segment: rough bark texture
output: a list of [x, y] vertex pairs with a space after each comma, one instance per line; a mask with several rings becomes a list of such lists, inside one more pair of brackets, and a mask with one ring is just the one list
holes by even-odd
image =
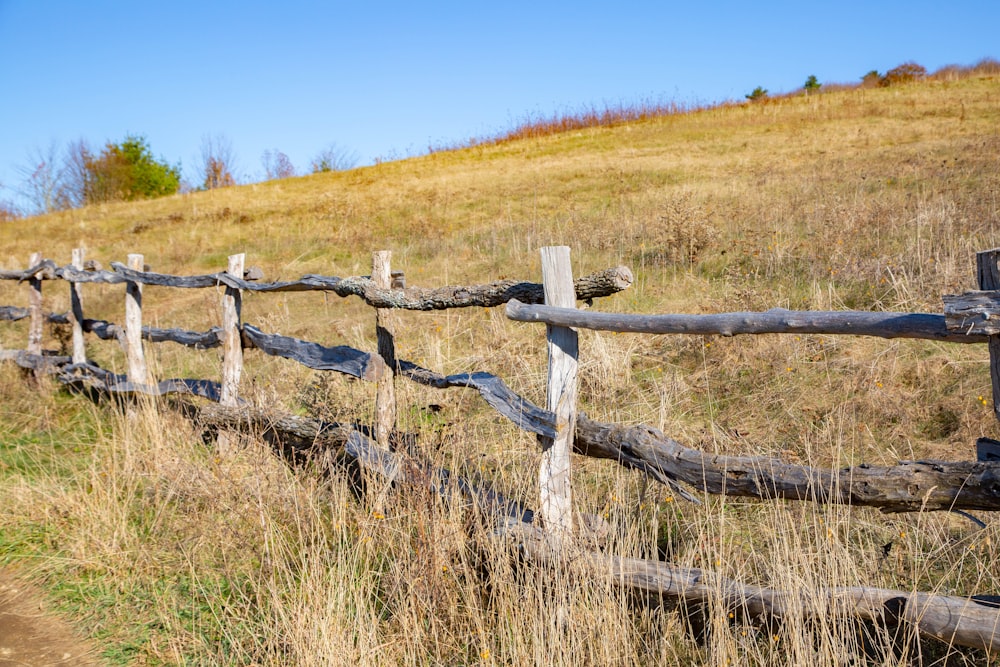
[[847, 615], [882, 623], [908, 625], [922, 635], [953, 644], [993, 650], [1000, 648], [1000, 609], [978, 603], [971, 598], [866, 587], [836, 587], [823, 590], [785, 591], [750, 585], [701, 569], [680, 567], [667, 562], [620, 557], [581, 549], [570, 557], [554, 551], [538, 528], [523, 522], [509, 522], [506, 534], [518, 544], [522, 553], [535, 560], [556, 566], [569, 567], [584, 575], [603, 578], [623, 587], [690, 603], [704, 603], [721, 598], [725, 606], [753, 618], [777, 618], [795, 616], [818, 618], [834, 615]]
[[[575, 429], [577, 392], [578, 336], [576, 331], [567, 327], [547, 326], [548, 370], [546, 403], [548, 410], [555, 416], [556, 436], [539, 438], [542, 451], [539, 473], [539, 512], [546, 530], [552, 538], [558, 541], [569, 540], [573, 531], [571, 473], [571, 452]], [[546, 304], [564, 308], [575, 308], [575, 298], [570, 259], [570, 249], [566, 246], [551, 246], [540, 249], [545, 299]]]
[[[150, 379], [146, 364], [142, 342], [142, 283], [130, 282], [126, 286], [125, 309], [125, 348], [129, 381], [138, 384], [150, 384]], [[129, 263], [133, 270], [140, 270], [144, 265], [144, 259], [142, 254], [129, 254], [128, 259]]]
[[[1000, 289], [1000, 249], [995, 249], [977, 253], [977, 269], [979, 286], [981, 290], [996, 290]], [[994, 416], [1000, 421], [1000, 335], [990, 335], [988, 340]]]
[[[390, 439], [396, 428], [397, 411], [395, 385], [395, 378], [397, 365], [394, 334], [395, 322], [390, 310], [376, 307], [375, 318], [377, 346], [379, 355], [387, 371], [377, 380], [375, 414], [375, 439], [381, 448], [387, 449], [391, 447]], [[391, 267], [391, 251], [379, 251], [372, 254], [372, 281], [376, 288], [386, 290], [392, 287]]]
[[545, 533], [535, 525], [533, 512], [491, 490], [480, 488], [445, 471], [422, 464], [403, 454], [385, 451], [353, 427], [286, 415], [281, 416], [251, 408], [229, 408], [213, 405], [200, 409], [199, 418], [202, 423], [227, 428], [242, 428], [299, 438], [316, 445], [337, 447], [366, 471], [389, 483], [422, 486], [446, 497], [461, 496], [488, 522], [500, 525], [497, 535], [515, 545], [522, 556], [554, 567], [570, 568], [579, 575], [609, 579], [614, 585], [675, 600], [701, 604], [720, 598], [728, 608], [748, 615], [752, 619], [782, 618], [797, 615], [815, 618], [832, 615], [849, 615], [882, 623], [907, 624], [921, 634], [950, 643], [993, 650], [1000, 648], [1000, 609], [975, 602], [972, 598], [864, 587], [843, 587], [817, 591], [783, 591], [745, 584], [705, 570], [680, 567], [667, 562], [618, 557], [573, 546], [568, 554], [566, 543], [555, 549]]
[[[71, 305], [69, 317], [72, 328], [72, 357], [73, 363], [86, 363], [86, 355], [82, 324], [84, 319], [83, 311], [81, 286], [76, 283], [70, 283], [70, 297]], [[72, 266], [78, 270], [83, 270], [84, 264], [84, 249], [78, 248], [72, 250]]]
[[948, 330], [944, 315], [909, 313], [878, 313], [858, 311], [793, 311], [777, 308], [764, 312], [739, 312], [703, 315], [678, 314], [656, 315], [633, 315], [570, 310], [510, 301], [506, 307], [507, 317], [516, 321], [535, 322], [582, 328], [630, 333], [714, 335], [730, 336], [741, 334], [783, 333], [861, 335], [888, 338], [917, 338], [962, 343], [985, 343], [986, 336], [974, 333], [968, 335]]
[[576, 451], [590, 457], [638, 461], [637, 467], [654, 469], [667, 478], [713, 494], [761, 498], [775, 498], [876, 507], [885, 512], [907, 512], [925, 510], [1000, 510], [1000, 464], [992, 462], [913, 461], [891, 466], [862, 465], [833, 470], [813, 468], [764, 457], [713, 455], [685, 447], [649, 426], [628, 427], [596, 422], [581, 414], [577, 424]]
[[[29, 302], [30, 320], [26, 352], [30, 355], [40, 355], [42, 351], [43, 325], [44, 317], [42, 309], [43, 300], [42, 295], [42, 283], [38, 277], [33, 276], [28, 279], [30, 289], [29, 296]], [[29, 263], [36, 266], [41, 260], [41, 253], [32, 253]]]
[[[223, 273], [184, 277], [132, 270], [118, 263], [112, 263], [113, 272], [78, 272], [67, 267], [57, 269], [62, 278], [89, 282], [122, 282], [126, 280], [144, 284], [174, 287], [198, 288], [213, 287], [223, 284], [233, 288], [257, 292], [307, 291], [315, 290], [333, 292], [343, 297], [356, 296], [375, 308], [393, 308], [424, 311], [468, 307], [490, 307], [502, 305], [515, 298], [523, 303], [544, 303], [543, 285], [515, 280], [505, 280], [483, 285], [467, 286], [449, 286], [431, 289], [411, 287], [403, 289], [387, 289], [378, 287], [369, 276], [342, 278], [309, 274], [295, 281], [264, 283], [241, 280]], [[631, 271], [626, 267], [620, 266], [582, 277], [574, 282], [577, 299], [584, 300], [608, 296], [628, 288], [633, 282]]]
[[946, 326], [951, 331], [965, 335], [973, 334], [990, 336], [1000, 334], [1000, 292], [992, 290], [988, 291], [972, 291], [957, 295], [943, 295]]
[[243, 324], [243, 335], [245, 344], [259, 349], [267, 354], [290, 359], [315, 370], [336, 371], [374, 382], [385, 372], [385, 366], [377, 356], [346, 346], [326, 347], [315, 343], [275, 334], [267, 334], [249, 324]]

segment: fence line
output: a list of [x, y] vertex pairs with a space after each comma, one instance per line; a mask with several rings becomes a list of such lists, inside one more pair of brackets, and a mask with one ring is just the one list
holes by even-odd
[[[805, 313], [779, 310], [702, 316], [634, 316], [576, 311], [575, 300], [610, 295], [631, 285], [631, 273], [622, 266], [572, 281], [568, 248], [543, 248], [543, 285], [508, 280], [481, 286], [428, 289], [386, 287], [389, 256], [375, 257], [372, 277], [341, 278], [311, 275], [290, 282], [260, 283], [244, 273], [242, 256], [232, 256], [226, 272], [199, 276], [174, 276], [146, 271], [140, 255], [129, 255], [129, 266], [111, 263], [112, 271], [82, 270], [76, 256], [68, 268], [33, 255], [29, 270], [0, 272], [0, 279], [27, 281], [31, 290], [29, 342], [27, 351], [5, 351], [1, 356], [33, 369], [56, 372], [64, 382], [116, 393], [192, 393], [223, 404], [218, 408], [239, 409], [235, 392], [244, 348], [255, 347], [320, 370], [334, 370], [391, 386], [396, 375], [434, 387], [475, 387], [490, 405], [521, 428], [542, 435], [541, 507], [546, 546], [534, 553], [544, 560], [571, 547], [572, 524], [569, 449], [643, 471], [685, 498], [697, 501], [680, 482], [708, 492], [853, 504], [875, 505], [886, 511], [914, 511], [922, 509], [1000, 509], [1000, 465], [989, 463], [906, 462], [880, 470], [862, 466], [836, 471], [820, 471], [757, 457], [710, 457], [672, 441], [647, 426], [627, 428], [591, 421], [576, 411], [576, 334], [570, 326], [633, 332], [721, 334], [754, 333], [831, 333], [921, 338], [970, 343], [988, 342], [1000, 361], [1000, 334], [960, 329], [942, 316], [908, 313]], [[485, 372], [445, 376], [395, 358], [394, 347], [382, 346], [394, 342], [391, 328], [379, 315], [384, 309], [430, 310], [506, 303], [510, 319], [547, 323], [550, 366], [546, 411], [511, 391], [500, 378]], [[341, 346], [334, 348], [264, 332], [240, 321], [240, 297], [243, 289], [257, 292], [318, 290], [359, 297], [376, 309], [379, 355]], [[41, 351], [41, 281], [59, 278], [71, 282], [73, 314], [64, 321], [123, 343], [130, 365], [126, 376]], [[224, 326], [202, 333], [148, 328], [141, 325], [142, 285], [174, 287], [226, 287]], [[201, 347], [224, 345], [223, 382], [179, 379], [151, 382], [142, 357], [142, 341], [158, 338]], [[126, 321], [124, 330], [114, 324], [84, 319], [77, 289], [83, 281], [126, 285]], [[375, 420], [376, 447], [355, 428], [343, 445], [367, 466], [385, 473], [396, 455], [388, 449], [396, 418], [379, 415]], [[953, 601], [938, 602], [973, 645], [1000, 649], [1000, 611], [955, 612]], [[921, 605], [919, 595], [888, 591], [902, 601], [901, 617]], [[522, 518], [515, 528], [523, 538], [536, 529]], [[977, 258], [997, 269], [997, 250]], [[661, 586], [639, 582], [637, 588], [673, 595]], [[956, 320], [989, 319], [979, 303], [977, 314]], [[632, 574], [618, 574], [620, 584], [636, 585]], [[21, 315], [19, 308], [0, 309], [11, 320]], [[760, 594], [741, 592], [743, 604]], [[919, 632], [936, 636], [916, 619]]]

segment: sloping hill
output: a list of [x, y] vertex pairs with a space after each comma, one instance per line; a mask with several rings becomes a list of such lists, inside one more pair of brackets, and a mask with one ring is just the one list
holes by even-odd
[[[861, 88], [785, 98], [458, 150], [359, 169], [140, 202], [91, 207], [3, 225], [2, 268], [22, 268], [33, 250], [65, 264], [74, 246], [106, 264], [140, 251], [154, 270], [185, 275], [220, 270], [231, 253], [242, 252], [271, 279], [369, 273], [371, 251], [388, 248], [411, 286], [539, 278], [538, 247], [569, 244], [577, 275], [624, 263], [637, 275], [633, 289], [594, 305], [607, 311], [712, 312], [785, 308], [941, 311], [940, 295], [975, 287], [975, 251], [999, 245], [1000, 216], [1000, 76], [982, 73], [888, 88]], [[893, 644], [881, 629], [863, 642], [846, 622], [819, 629], [791, 621], [775, 634], [717, 619], [707, 649], [685, 639], [680, 617], [666, 610], [636, 609], [601, 584], [560, 583], [571, 625], [558, 624], [547, 592], [528, 575], [474, 560], [462, 510], [405, 497], [397, 507], [358, 507], [342, 480], [288, 469], [255, 444], [234, 461], [219, 461], [187, 423], [171, 414], [121, 415], [45, 388], [40, 394], [5, 367], [0, 392], [0, 490], [9, 507], [0, 519], [0, 562], [26, 559], [117, 660], [321, 664], [336, 662], [525, 663], [568, 645], [552, 662], [681, 663], [840, 664], [847, 656]], [[919, 458], [968, 459], [976, 437], [995, 434], [986, 351], [969, 346], [811, 336], [739, 338], [646, 337], [584, 333], [580, 400], [592, 418], [651, 425], [706, 451], [774, 455], [822, 466]], [[604, 515], [625, 533], [610, 547], [620, 553], [648, 554], [659, 548], [681, 565], [714, 568], [735, 579], [794, 589], [857, 584], [966, 594], [996, 591], [993, 522], [984, 530], [934, 513], [892, 518], [861, 510], [711, 499], [702, 509], [682, 503], [630, 473], [582, 460], [576, 497], [581, 509]], [[401, 427], [417, 432], [421, 452], [521, 497], [533, 498], [537, 446], [462, 393], [402, 389]], [[398, 354], [443, 372], [492, 371], [538, 403], [544, 392], [544, 351], [538, 330], [509, 322], [497, 311], [399, 314]], [[362, 419], [371, 410], [371, 389], [272, 360], [249, 357], [244, 393], [258, 403], [339, 420]], [[315, 295], [247, 298], [244, 320], [312, 340], [375, 349], [371, 311], [358, 304]], [[218, 320], [218, 295], [149, 288], [144, 299], [148, 318], [158, 325], [204, 329]], [[163, 375], [217, 377], [217, 355], [160, 346], [153, 357]], [[121, 321], [121, 289], [87, 286], [87, 315]], [[114, 345], [94, 343], [90, 354], [107, 366], [124, 365]], [[0, 305], [24, 305], [23, 286], [0, 284]], [[0, 339], [6, 348], [23, 345], [22, 325], [3, 324]], [[45, 286], [54, 311], [66, 307], [67, 295]]]

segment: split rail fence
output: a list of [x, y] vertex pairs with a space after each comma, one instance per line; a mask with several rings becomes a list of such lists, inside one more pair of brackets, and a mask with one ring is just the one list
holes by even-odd
[[[723, 591], [727, 604], [754, 619], [804, 613], [803, 593], [749, 586], [704, 571], [661, 562], [617, 557], [583, 548], [573, 535], [588, 530], [593, 519], [573, 523], [570, 452], [610, 460], [646, 474], [689, 502], [700, 502], [691, 489], [706, 493], [870, 506], [889, 512], [1000, 509], [1000, 443], [983, 438], [977, 442], [978, 461], [903, 461], [895, 466], [857, 466], [827, 471], [764, 457], [708, 455], [678, 443], [652, 427], [600, 424], [577, 410], [577, 328], [634, 333], [721, 335], [773, 333], [842, 334], [988, 344], [995, 412], [1000, 420], [1000, 248], [976, 255], [980, 291], [944, 297], [944, 314], [792, 311], [706, 315], [626, 315], [577, 310], [575, 302], [609, 296], [631, 286], [632, 273], [621, 266], [573, 280], [567, 247], [541, 249], [543, 283], [508, 280], [475, 286], [407, 289], [403, 276], [390, 270], [390, 252], [374, 252], [372, 275], [346, 278], [310, 275], [289, 282], [262, 282], [259, 271], [245, 269], [245, 255], [231, 255], [225, 272], [187, 277], [153, 273], [138, 253], [104, 271], [74, 249], [71, 264], [62, 267], [36, 253], [23, 271], [0, 271], [0, 279], [27, 283], [29, 307], [0, 306], [0, 320], [30, 319], [25, 350], [0, 350], [0, 357], [37, 374], [49, 373], [70, 386], [114, 394], [190, 393], [212, 401], [198, 412], [201, 423], [220, 429], [218, 447], [231, 447], [227, 429], [253, 429], [302, 443], [338, 446], [364, 469], [392, 484], [428, 484], [440, 494], [460, 494], [530, 557], [556, 566], [582, 568], [619, 585], [690, 603], [702, 603]], [[428, 466], [395, 447], [395, 378], [404, 378], [436, 388], [465, 387], [476, 389], [490, 406], [521, 429], [537, 434], [542, 448], [538, 518], [518, 502]], [[390, 309], [430, 310], [504, 305], [510, 320], [546, 323], [550, 367], [545, 409], [514, 393], [500, 378], [484, 371], [446, 376], [396, 357]], [[243, 403], [238, 394], [244, 351], [252, 348], [320, 370], [338, 372], [378, 384], [373, 425], [369, 430], [258, 409]], [[926, 636], [961, 645], [1000, 650], [1000, 610], [984, 596], [961, 597], [858, 587], [825, 590], [832, 607], [875, 622], [907, 625]], [[319, 291], [360, 298], [376, 310], [377, 354], [266, 333], [242, 320], [242, 293]], [[149, 285], [179, 288], [223, 288], [223, 325], [203, 332], [142, 326], [143, 287]], [[186, 379], [154, 380], [145, 362], [142, 342], [173, 342], [198, 349], [223, 347], [221, 380]], [[83, 317], [83, 283], [125, 284], [125, 326]], [[98, 367], [86, 358], [84, 333], [121, 343], [128, 371], [122, 376]], [[43, 312], [42, 281], [58, 279], [69, 282], [71, 309], [66, 315]], [[42, 349], [45, 321], [73, 327], [71, 356]]]

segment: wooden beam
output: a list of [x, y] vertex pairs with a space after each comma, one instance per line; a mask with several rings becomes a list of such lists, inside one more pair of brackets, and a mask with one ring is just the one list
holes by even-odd
[[[83, 328], [82, 324], [84, 319], [82, 301], [82, 286], [78, 283], [70, 282], [70, 296], [71, 306], [69, 315], [72, 328], [72, 364], [86, 363], [86, 354]], [[84, 271], [84, 248], [74, 248], [72, 252], [72, 264], [73, 268], [80, 271]]]
[[[386, 449], [391, 449], [391, 437], [396, 428], [397, 412], [395, 389], [396, 362], [394, 336], [394, 319], [388, 309], [376, 308], [376, 331], [378, 352], [387, 370], [377, 381], [375, 427], [375, 438], [378, 445]], [[388, 290], [392, 287], [391, 251], [376, 251], [372, 257], [372, 284], [378, 289]]]
[[[1000, 290], [1000, 249], [993, 249], [977, 253], [977, 270], [978, 284], [981, 290]], [[1000, 335], [990, 335], [988, 341], [990, 364], [990, 371], [993, 400], [993, 408], [995, 417], [1000, 421]]]
[[[150, 380], [144, 356], [142, 341], [142, 283], [128, 281], [126, 285], [125, 308], [125, 331], [127, 366], [127, 375], [129, 382], [137, 384], [148, 384]], [[128, 267], [135, 271], [144, 271], [144, 256], [140, 254], [128, 254]]]
[[[242, 297], [239, 289], [227, 286], [222, 299], [222, 336], [223, 360], [220, 404], [227, 406], [234, 406], [238, 404], [238, 391], [243, 365], [243, 357], [241, 327]], [[227, 274], [242, 279], [244, 271], [245, 253], [230, 255], [228, 261]]]
[[[28, 278], [29, 290], [29, 303], [30, 319], [26, 352], [30, 355], [42, 355], [43, 327], [44, 317], [42, 309], [42, 280], [36, 276]], [[42, 261], [42, 256], [40, 252], [35, 252], [30, 256], [29, 266], [34, 267]]]
[[[570, 451], [571, 453], [576, 419], [578, 339], [576, 330], [550, 324], [547, 328], [548, 374], [547, 409], [556, 415], [556, 436], [552, 438], [542, 436], [540, 440], [543, 451], [539, 475], [540, 493], [540, 514], [546, 531], [558, 541], [566, 541], [573, 533]], [[565, 246], [541, 248], [542, 273], [546, 304], [563, 308], [575, 308], [575, 299], [569, 248]]]
[[858, 335], [892, 338], [916, 338], [961, 343], [986, 343], [988, 337], [974, 333], [968, 335], [948, 330], [944, 315], [914, 313], [847, 311], [794, 311], [777, 308], [762, 312], [736, 312], [700, 315], [692, 314], [636, 315], [573, 310], [542, 305], [530, 305], [517, 301], [509, 301], [506, 307], [507, 317], [513, 320], [627, 333], [707, 335], [731, 336], [741, 334], [764, 334], [768, 333]]

